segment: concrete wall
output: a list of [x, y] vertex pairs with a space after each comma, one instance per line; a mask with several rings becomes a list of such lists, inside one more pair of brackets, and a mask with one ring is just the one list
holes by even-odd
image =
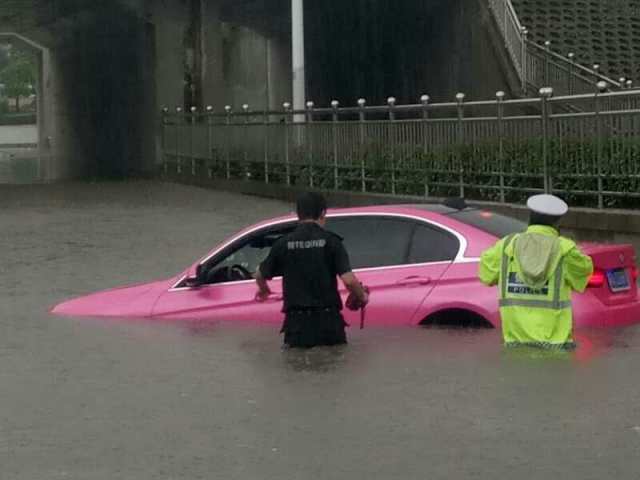
[[281, 109], [284, 101], [291, 101], [291, 63], [290, 40], [274, 35], [270, 35], [241, 25], [228, 24], [224, 25], [224, 39], [223, 48], [225, 61], [223, 71], [226, 95], [225, 103], [238, 108], [243, 104], [249, 104], [252, 109], [261, 110], [267, 107], [274, 109]]
[[309, 96], [319, 104], [326, 105], [335, 97], [345, 105], [354, 105], [357, 98], [365, 97], [369, 104], [383, 104], [388, 96], [394, 96], [402, 103], [415, 103], [422, 94], [427, 93], [436, 101], [451, 101], [457, 92], [465, 92], [470, 99], [492, 98], [498, 90], [512, 91], [512, 87], [501, 60], [502, 51], [496, 50], [494, 26], [484, 0], [414, 0], [408, 1], [381, 0], [374, 2], [363, 0], [306, 2], [307, 30], [307, 75]]
[[63, 150], [69, 151], [71, 171], [64, 171], [65, 176], [120, 176], [148, 171], [150, 167], [148, 160], [153, 150], [153, 143], [148, 124], [156, 113], [154, 97], [153, 66], [148, 56], [152, 50], [152, 32], [143, 20], [124, 9], [106, 8], [96, 9], [82, 21], [76, 22], [66, 33], [65, 42], [56, 49], [55, 56], [58, 64], [60, 101], [68, 129], [58, 141], [70, 140]]

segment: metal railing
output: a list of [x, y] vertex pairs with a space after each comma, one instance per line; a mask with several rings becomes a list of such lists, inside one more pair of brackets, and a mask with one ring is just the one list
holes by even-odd
[[47, 182], [52, 179], [53, 165], [53, 156], [43, 154], [36, 148], [12, 148], [5, 150], [7, 146], [1, 146], [0, 151], [0, 184], [29, 184]]
[[489, 9], [493, 14], [500, 33], [502, 34], [505, 46], [521, 83], [523, 91], [526, 91], [526, 86], [527, 74], [526, 69], [528, 65], [526, 60], [527, 46], [525, 31], [510, 0], [488, 0]]
[[526, 67], [527, 75], [526, 80], [528, 87], [536, 89], [543, 85], [551, 86], [557, 92], [568, 95], [573, 95], [592, 92], [594, 83], [604, 81], [609, 89], [618, 90], [630, 87], [630, 84], [620, 82], [601, 74], [596, 68], [588, 68], [576, 62], [574, 53], [569, 53], [566, 58], [551, 50], [551, 42], [546, 42], [543, 47], [527, 40]]
[[493, 13], [494, 19], [502, 36], [510, 58], [521, 83], [522, 91], [525, 95], [532, 90], [536, 91], [543, 86], [552, 86], [557, 94], [570, 95], [593, 92], [593, 83], [605, 81], [610, 89], [622, 89], [631, 87], [626, 79], [615, 80], [600, 73], [598, 65], [594, 65], [593, 68], [585, 67], [577, 62], [573, 53], [568, 53], [567, 57], [557, 54], [551, 50], [551, 42], [547, 41], [543, 47], [528, 40], [528, 31], [520, 22], [511, 0], [488, 0], [489, 10]]
[[[640, 208], [640, 90], [553, 97], [552, 88], [541, 89], [541, 97], [507, 100], [500, 91], [494, 100], [466, 102], [463, 94], [459, 94], [454, 102], [430, 103], [426, 95], [416, 105], [397, 105], [392, 97], [385, 106], [368, 106], [362, 98], [357, 107], [341, 108], [335, 100], [330, 108], [315, 108], [311, 102], [305, 111], [293, 111], [288, 103], [282, 111], [252, 112], [247, 104], [239, 111], [214, 112], [209, 106], [207, 112], [162, 111], [163, 171], [168, 173], [207, 178], [239, 179], [316, 188], [436, 197], [459, 196], [471, 199], [518, 203], [534, 192], [552, 192], [562, 195], [576, 205], [604, 208]], [[581, 104], [582, 111], [566, 113], [566, 104]], [[295, 122], [302, 115], [305, 122]]]

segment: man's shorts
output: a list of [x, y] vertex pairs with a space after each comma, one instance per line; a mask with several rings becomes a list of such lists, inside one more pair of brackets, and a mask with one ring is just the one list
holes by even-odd
[[285, 320], [282, 329], [285, 345], [295, 348], [311, 348], [317, 346], [328, 346], [346, 344], [347, 340], [345, 330], [346, 324], [340, 311], [334, 308], [323, 308], [321, 309], [296, 309], [288, 311], [285, 315]]

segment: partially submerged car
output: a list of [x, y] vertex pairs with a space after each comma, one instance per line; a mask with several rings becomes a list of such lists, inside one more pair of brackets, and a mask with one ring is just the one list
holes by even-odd
[[[499, 327], [498, 291], [481, 285], [477, 276], [480, 254], [500, 238], [527, 229], [523, 222], [482, 209], [431, 204], [419, 205], [379, 206], [331, 210], [328, 214], [327, 228], [343, 237], [355, 272], [372, 293], [367, 310], [367, 323], [373, 325], [398, 325], [443, 324]], [[197, 320], [253, 321], [279, 323], [283, 320], [281, 278], [271, 282], [273, 294], [265, 303], [255, 299], [256, 287], [252, 276], [277, 239], [296, 228], [296, 217], [288, 216], [270, 220], [251, 227], [230, 238], [183, 272], [171, 279], [104, 291], [61, 303], [52, 309], [52, 313], [60, 315]], [[573, 295], [575, 326], [614, 326], [640, 322], [640, 304], [638, 300], [636, 258], [632, 245], [580, 244], [581, 249], [593, 258], [595, 270], [585, 293]], [[346, 322], [357, 322], [356, 313], [345, 311]]]

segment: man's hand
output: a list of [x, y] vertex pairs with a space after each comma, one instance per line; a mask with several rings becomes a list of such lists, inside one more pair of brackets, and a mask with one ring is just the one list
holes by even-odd
[[272, 292], [271, 293], [270, 289], [264, 290], [260, 289], [256, 294], [255, 299], [260, 302], [264, 302], [268, 299]]
[[255, 298], [257, 302], [258, 301], [263, 302], [267, 300], [272, 293], [269, 287], [267, 282], [262, 275], [259, 269], [258, 269], [254, 276], [258, 287], [258, 291]]
[[357, 278], [351, 271], [341, 276], [342, 281], [351, 294], [355, 296], [363, 307], [367, 305], [369, 301], [369, 295], [361, 283]]
[[364, 288], [363, 289], [364, 295], [362, 299], [361, 300], [364, 306], [366, 306], [369, 302], [369, 293], [366, 287]]

